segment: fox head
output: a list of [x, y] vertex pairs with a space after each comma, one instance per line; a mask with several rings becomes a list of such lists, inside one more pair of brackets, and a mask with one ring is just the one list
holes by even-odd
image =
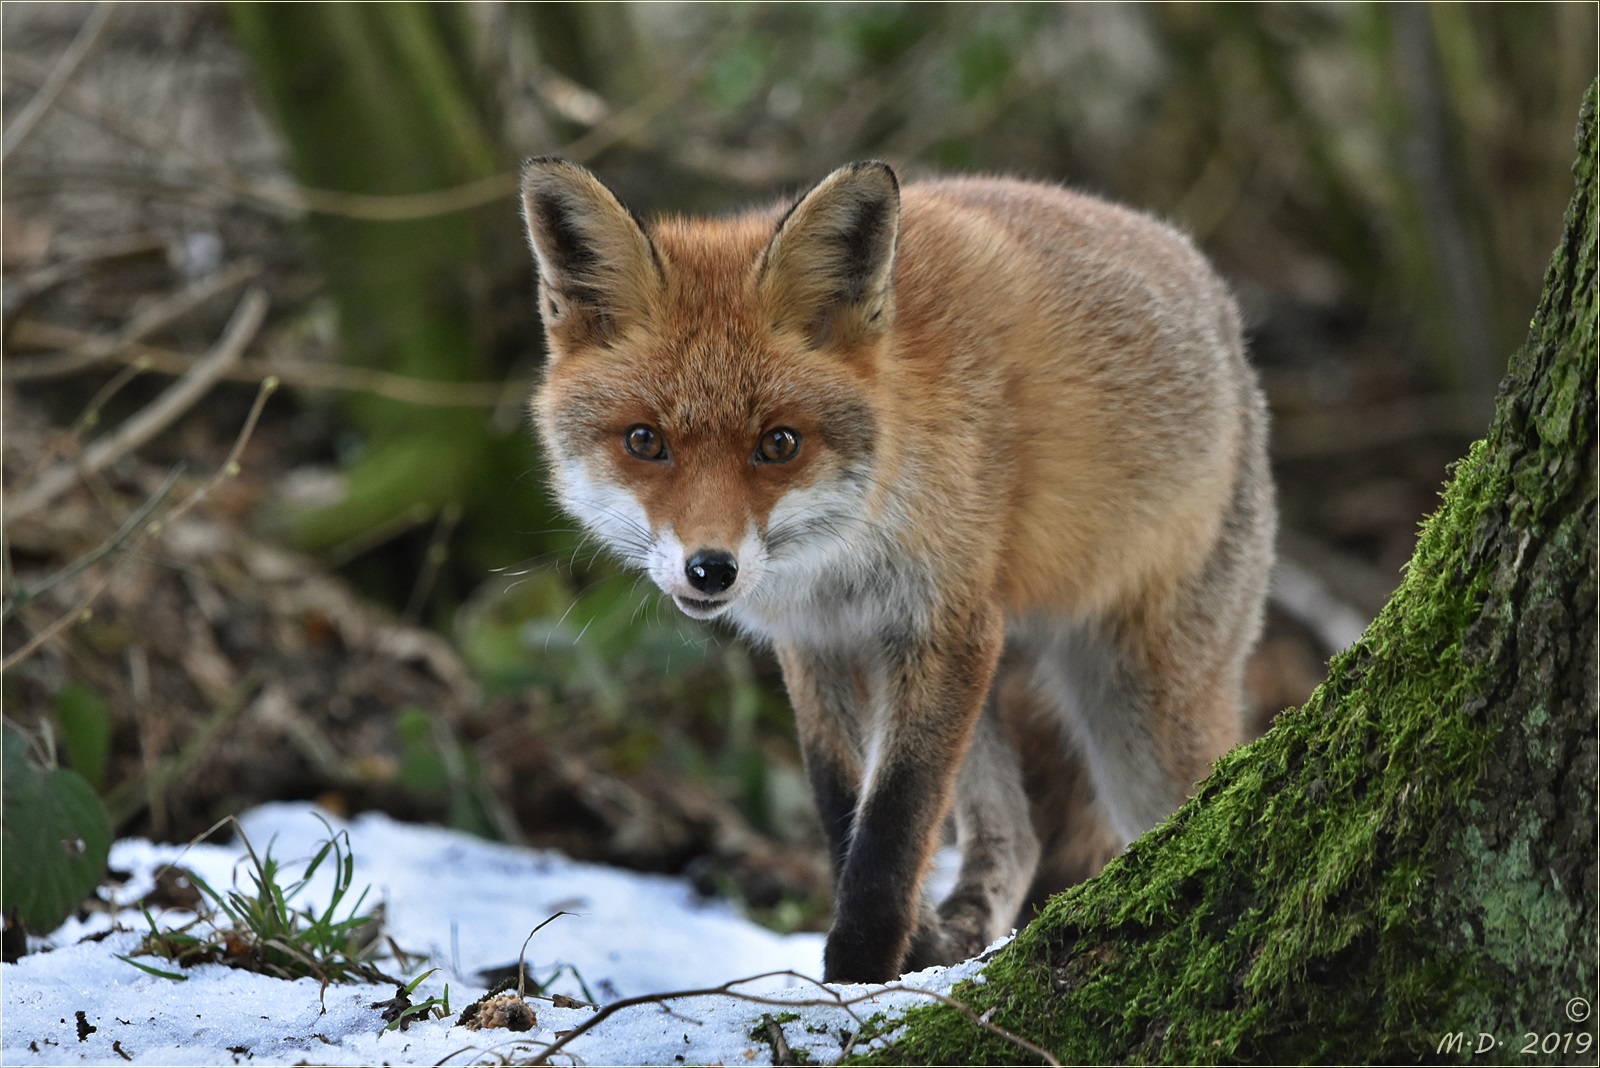
[[525, 222], [537, 265], [550, 365], [531, 406], [562, 505], [628, 563], [642, 568], [686, 615], [709, 620], [739, 603], [754, 608], [797, 596], [827, 562], [849, 554], [874, 496], [880, 417], [872, 388], [894, 319], [893, 273], [899, 225], [899, 186], [892, 169], [880, 162], [859, 163], [836, 170], [784, 212], [715, 220], [663, 220], [647, 227], [586, 169], [564, 161], [538, 158], [526, 166], [522, 189]]

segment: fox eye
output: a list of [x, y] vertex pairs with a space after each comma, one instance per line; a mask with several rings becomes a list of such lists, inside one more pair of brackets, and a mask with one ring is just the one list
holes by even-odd
[[800, 447], [801, 437], [799, 431], [786, 427], [779, 427], [765, 433], [760, 440], [755, 457], [757, 463], [782, 463], [793, 459]]
[[667, 459], [667, 451], [664, 439], [654, 428], [644, 424], [635, 424], [627, 429], [623, 434], [625, 447], [630, 454], [639, 459], [657, 461]]

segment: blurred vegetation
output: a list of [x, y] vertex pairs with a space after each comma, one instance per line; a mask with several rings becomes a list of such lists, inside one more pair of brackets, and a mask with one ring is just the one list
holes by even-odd
[[[505, 163], [504, 150], [488, 129], [488, 100], [464, 71], [468, 8], [451, 5], [308, 5], [240, 4], [233, 9], [238, 35], [254, 59], [260, 88], [281, 123], [297, 180], [314, 189], [373, 195], [422, 193], [490, 176]], [[494, 244], [514, 243], [514, 236], [493, 233], [501, 215], [476, 210], [394, 221], [372, 221], [323, 212], [309, 221], [324, 273], [335, 299], [346, 360], [423, 379], [451, 381], [484, 378], [491, 364], [483, 311]], [[511, 530], [546, 524], [544, 503], [539, 493], [506, 494], [533, 459], [525, 434], [494, 430], [479, 411], [460, 408], [420, 408], [373, 396], [357, 396], [348, 407], [364, 438], [347, 450], [349, 493], [332, 507], [289, 517], [289, 537], [310, 550], [333, 548], [412, 515], [434, 517], [449, 505], [466, 506], [465, 540], [503, 546]], [[477, 524], [487, 509], [493, 514], [487, 527]]]
[[[1586, 5], [669, 5], [551, 4], [523, 6], [235, 4], [232, 20], [290, 148], [296, 178], [314, 189], [373, 196], [434, 192], [513, 172], [518, 157], [556, 151], [583, 158], [644, 211], [721, 210], [798, 188], [844, 160], [878, 155], [910, 173], [978, 169], [1059, 179], [1137, 204], [1188, 227], [1236, 278], [1324, 315], [1353, 314], [1372, 329], [1404, 332], [1407, 351], [1438, 389], [1483, 414], [1531, 305], [1565, 192], [1571, 111], [1593, 69], [1594, 10]], [[538, 341], [509, 185], [474, 209], [390, 222], [317, 211], [309, 222], [338, 311], [347, 360], [433, 379], [473, 379], [507, 372]], [[350, 496], [329, 510], [292, 519], [299, 542], [324, 549], [425, 506], [467, 505], [457, 544], [474, 546], [473, 568], [504, 547], [504, 531], [551, 523], [537, 486], [519, 478], [533, 461], [523, 434], [497, 430], [472, 410], [423, 410], [368, 397], [349, 404], [364, 440], [349, 450]], [[571, 548], [537, 534], [531, 552]]]
[[[231, 4], [222, 11], [282, 142], [294, 197], [267, 196], [273, 163], [252, 160], [229, 179], [237, 204], [293, 209], [316, 264], [319, 296], [275, 306], [277, 338], [318, 337], [331, 317], [339, 358], [349, 367], [501, 392], [500, 402], [421, 406], [356, 388], [336, 401], [298, 394], [344, 476], [331, 504], [277, 491], [255, 510], [258, 524], [330, 563], [406, 616], [451, 633], [493, 702], [505, 697], [562, 741], [599, 746], [619, 771], [662, 765], [711, 779], [761, 827], [781, 830], [806, 796], [785, 739], [787, 714], [770, 663], [678, 615], [579, 536], [549, 502], [521, 402], [538, 371], [541, 344], [530, 266], [513, 192], [520, 158], [557, 154], [588, 164], [640, 212], [720, 212], [793, 194], [850, 159], [886, 158], [908, 178], [948, 171], [1002, 172], [1063, 182], [1153, 211], [1190, 231], [1237, 287], [1276, 414], [1275, 452], [1288, 526], [1314, 531], [1391, 578], [1448, 462], [1485, 426], [1494, 391], [1526, 324], [1570, 189], [1572, 116], [1595, 70], [1593, 5], [603, 4]], [[419, 707], [398, 715], [402, 782], [445, 798], [451, 820], [481, 832], [502, 828], [484, 755]], [[1385, 548], [1326, 522], [1329, 477], [1418, 481], [1396, 458], [1425, 441], [1422, 501], [1403, 492], [1389, 522], [1405, 545]], [[94, 692], [66, 688], [52, 711], [72, 767], [100, 787], [105, 731]], [[7, 161], [8, 191], [34, 180]], [[12, 74], [43, 81], [7, 51]]]

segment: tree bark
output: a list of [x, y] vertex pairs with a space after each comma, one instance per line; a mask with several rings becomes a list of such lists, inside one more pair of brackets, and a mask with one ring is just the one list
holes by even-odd
[[[1302, 708], [1283, 713], [1266, 737], [1225, 757], [1194, 799], [1090, 881], [1059, 896], [956, 997], [1067, 1062], [1392, 1062], [1484, 1060], [1547, 1064], [1596, 1064], [1596, 820], [1595, 87], [1580, 113], [1575, 191], [1529, 335], [1501, 387], [1489, 432], [1458, 465], [1439, 510], [1426, 525], [1402, 586], [1359, 643], [1332, 661], [1327, 679]], [[1033, 1057], [940, 1006], [916, 1010], [874, 1060], [919, 1063], [1031, 1062]]]
[[[471, 72], [461, 54], [468, 31], [463, 10], [449, 4], [272, 4], [251, 2], [230, 6], [234, 28], [254, 67], [260, 89], [283, 133], [297, 181], [312, 189], [365, 196], [432, 193], [488, 178], [503, 169], [500, 149], [472, 92]], [[324, 211], [312, 213], [305, 224], [338, 312], [345, 361], [428, 380], [457, 381], [488, 377], [487, 335], [498, 250], [526, 257], [511, 196], [484, 207], [407, 219], [378, 220]], [[413, 406], [359, 393], [345, 403], [364, 435], [361, 458], [350, 466], [347, 496], [326, 508], [286, 509], [273, 517], [297, 548], [323, 552], [415, 517], [463, 502], [470, 512], [491, 502], [500, 514], [494, 525], [506, 531], [544, 529], [555, 521], [536, 493], [505, 492], [535, 462], [528, 435], [519, 428], [497, 432], [479, 409]], [[527, 551], [519, 538], [494, 537], [499, 559], [513, 559]]]

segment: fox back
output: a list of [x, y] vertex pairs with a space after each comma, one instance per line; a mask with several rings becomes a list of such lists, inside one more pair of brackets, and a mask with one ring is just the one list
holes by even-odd
[[[776, 650], [795, 709], [807, 771], [834, 854], [838, 900], [825, 963], [828, 979], [892, 979], [901, 967], [953, 960], [979, 949], [1054, 890], [1084, 876], [1178, 805], [1217, 756], [1241, 739], [1242, 668], [1259, 629], [1274, 523], [1262, 397], [1244, 357], [1236, 310], [1223, 284], [1185, 238], [1146, 216], [1056, 187], [983, 177], [900, 185], [883, 163], [842, 167], [790, 206], [718, 220], [639, 221], [587, 170], [543, 159], [526, 170], [523, 207], [538, 267], [551, 364], [532, 406], [560, 501], [592, 532], [696, 619], [724, 618]], [[957, 887], [935, 912], [917, 890], [948, 813], [965, 857]]]

